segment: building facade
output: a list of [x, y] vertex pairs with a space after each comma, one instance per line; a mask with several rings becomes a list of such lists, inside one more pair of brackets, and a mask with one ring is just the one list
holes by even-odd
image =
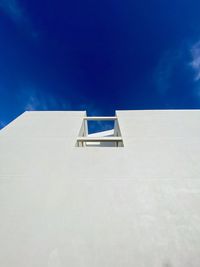
[[[85, 112], [52, 111], [42, 112], [26, 112], [0, 131], [0, 267], [102, 267], [200, 267], [200, 110], [147, 110], [145, 111], [117, 111], [113, 118], [88, 118]], [[87, 121], [92, 120], [114, 120], [114, 129], [89, 135]]]

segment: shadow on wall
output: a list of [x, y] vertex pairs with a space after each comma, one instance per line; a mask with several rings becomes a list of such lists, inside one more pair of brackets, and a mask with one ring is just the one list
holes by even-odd
[[168, 261], [166, 261], [163, 265], [163, 267], [173, 267], [173, 265]]

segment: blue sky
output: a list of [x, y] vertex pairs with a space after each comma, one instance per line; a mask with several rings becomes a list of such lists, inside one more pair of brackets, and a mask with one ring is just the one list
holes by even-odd
[[87, 110], [90, 115], [112, 115], [116, 109], [175, 109], [200, 108], [200, 1], [188, 0], [153, 0], [149, 1], [137, 0], [103, 0], [99, 1], [89, 0], [60, 0], [54, 1], [34, 0], [0, 0], [0, 127], [4, 126], [20, 114], [26, 110]]

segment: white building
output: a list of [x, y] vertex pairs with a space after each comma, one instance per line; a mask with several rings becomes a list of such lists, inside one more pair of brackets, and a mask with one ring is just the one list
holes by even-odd
[[154, 111], [116, 111], [116, 118], [109, 118], [115, 120], [115, 130], [88, 136], [86, 112], [26, 112], [0, 131], [0, 267], [164, 267], [200, 267], [200, 110], [156, 110]]

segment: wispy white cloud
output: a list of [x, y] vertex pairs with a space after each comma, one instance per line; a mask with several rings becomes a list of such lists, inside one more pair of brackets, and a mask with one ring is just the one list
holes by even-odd
[[195, 81], [199, 81], [200, 79], [200, 41], [199, 41], [193, 45], [191, 49], [191, 52], [192, 60], [190, 64], [193, 69], [195, 72]]
[[168, 59], [172, 57], [169, 52], [167, 52], [161, 57], [160, 61], [159, 61], [154, 74], [154, 78], [157, 91], [162, 95], [164, 95], [170, 88], [171, 84], [171, 78], [173, 67], [173, 61], [172, 61]]
[[1, 129], [6, 126], [6, 123], [4, 121], [0, 120], [0, 129]]
[[[33, 86], [23, 86], [19, 95], [18, 94], [20, 105], [21, 106], [22, 106], [24, 111], [33, 111], [58, 110], [74, 110], [74, 105], [68, 99], [57, 96], [45, 91], [37, 89]], [[86, 104], [82, 103], [77, 106], [76, 107], [77, 110], [82, 110], [87, 111], [88, 115], [93, 116], [97, 116], [102, 115], [102, 111], [99, 109], [91, 102], [90, 104]], [[107, 130], [111, 129], [112, 124], [108, 122], [109, 123], [99, 121], [98, 123], [97, 121], [97, 127], [101, 128], [103, 130]]]
[[27, 19], [26, 16], [25, 12], [17, 0], [0, 0], [0, 9], [15, 22], [19, 22], [23, 21]]
[[37, 40], [39, 36], [37, 30], [36, 32], [29, 17], [26, 11], [23, 7], [18, 0], [0, 0], [0, 11], [2, 11], [5, 15], [9, 17], [12, 22], [18, 27], [24, 31], [27, 35], [35, 40]]
[[157, 66], [154, 73], [154, 84], [157, 91], [163, 98], [165, 102], [168, 102], [168, 105], [176, 103], [187, 103], [189, 106], [189, 101], [194, 101], [195, 104], [200, 98], [200, 41], [192, 44], [185, 41], [177, 47], [172, 49], [161, 56]]
[[24, 107], [25, 110], [27, 111], [42, 110], [47, 110], [47, 108], [46, 103], [43, 103], [40, 99], [39, 100], [36, 96], [32, 95], [26, 100]]
[[65, 99], [61, 99], [41, 90], [37, 90], [31, 87], [32, 88], [27, 88], [22, 90], [19, 96], [20, 98], [20, 105], [24, 107], [22, 108], [27, 111], [46, 110], [67, 110], [71, 109], [71, 106], [69, 102]]
[[175, 72], [176, 66], [183, 60], [182, 55], [182, 49], [173, 49], [175, 50], [166, 51], [161, 57], [154, 72], [154, 80], [156, 88], [159, 94], [165, 96], [168, 91], [172, 89], [173, 83], [173, 76]]
[[200, 100], [200, 41], [198, 41], [192, 45], [190, 50], [191, 56], [191, 62], [189, 64], [192, 69], [194, 72], [194, 94], [196, 98]]

